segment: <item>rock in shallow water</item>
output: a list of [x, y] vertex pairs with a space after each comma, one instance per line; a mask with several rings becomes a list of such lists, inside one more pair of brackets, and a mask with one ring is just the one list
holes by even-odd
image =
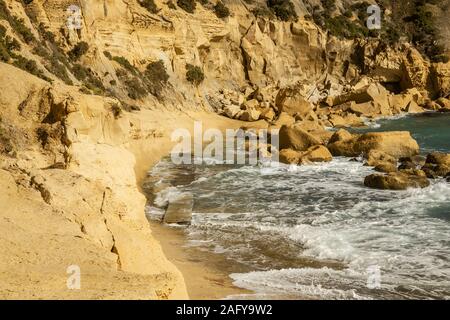
[[342, 156], [355, 157], [362, 154], [366, 155], [373, 150], [381, 151], [395, 158], [415, 156], [419, 153], [419, 144], [412, 138], [410, 133], [406, 131], [393, 131], [391, 132], [381, 132], [367, 133], [348, 140], [339, 141], [329, 144], [328, 147], [334, 156]]
[[290, 164], [310, 164], [316, 162], [330, 162], [332, 159], [332, 155], [326, 147], [321, 145], [317, 145], [310, 148], [304, 152], [297, 151], [290, 149], [284, 149], [280, 152], [280, 156], [279, 158], [281, 163]]
[[389, 190], [405, 190], [409, 188], [423, 188], [428, 187], [430, 183], [426, 176], [424, 172], [420, 170], [412, 170], [410, 171], [391, 172], [385, 175], [379, 174], [373, 174], [366, 177], [364, 181], [365, 186], [372, 188], [378, 189]]
[[191, 193], [184, 193], [177, 198], [169, 201], [169, 204], [163, 219], [163, 223], [172, 224], [176, 223], [179, 224], [190, 224], [192, 217], [192, 211], [194, 203], [193, 196]]
[[287, 127], [289, 126], [282, 126], [280, 130], [279, 135], [280, 149], [292, 149], [298, 151], [305, 151], [309, 148], [316, 145], [320, 145], [321, 141], [306, 131], [302, 129], [302, 127], [298, 125]]

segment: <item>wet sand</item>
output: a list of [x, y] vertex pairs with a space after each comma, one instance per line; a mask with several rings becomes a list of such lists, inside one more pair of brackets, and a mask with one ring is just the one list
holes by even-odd
[[184, 277], [190, 299], [196, 300], [223, 299], [231, 295], [241, 295], [250, 294], [251, 292], [247, 290], [239, 288], [233, 285], [229, 274], [238, 271], [246, 271], [244, 266], [239, 266], [239, 264], [227, 260], [223, 255], [201, 250], [195, 247], [188, 246], [186, 237], [183, 229], [178, 227], [172, 227], [153, 221], [150, 222], [153, 236], [159, 241], [166, 257], [170, 261], [180, 270]]

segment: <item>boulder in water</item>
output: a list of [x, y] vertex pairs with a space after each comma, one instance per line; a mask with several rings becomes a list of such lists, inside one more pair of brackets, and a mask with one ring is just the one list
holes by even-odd
[[288, 164], [293, 164], [297, 165], [300, 161], [301, 155], [302, 157], [302, 152], [297, 151], [290, 149], [284, 149], [280, 151], [279, 156], [279, 160], [281, 163]]
[[388, 172], [393, 172], [397, 171], [397, 166], [394, 164], [387, 162], [382, 162], [375, 166], [375, 171], [379, 172], [390, 173]]
[[407, 171], [391, 172], [385, 175], [381, 174], [373, 174], [366, 177], [364, 181], [365, 186], [372, 188], [378, 189], [389, 190], [405, 190], [409, 188], [423, 188], [428, 187], [430, 183], [426, 176], [424, 172], [419, 170], [410, 170], [412, 171]]
[[426, 160], [426, 164], [443, 165], [450, 166], [450, 154], [448, 154], [440, 152], [431, 152], [433, 153], [428, 154]]
[[367, 160], [366, 164], [369, 166], [373, 166], [374, 167], [378, 166], [382, 164], [386, 164], [397, 165], [397, 159], [386, 153], [382, 151], [376, 150], [370, 150], [366, 156]]
[[292, 149], [298, 151], [305, 151], [312, 146], [319, 145], [321, 144], [321, 141], [306, 131], [302, 129], [298, 124], [293, 126], [282, 126], [279, 133], [279, 137], [280, 149]]
[[305, 164], [313, 162], [330, 162], [332, 159], [332, 155], [328, 149], [324, 146], [322, 145], [318, 145], [310, 148], [301, 156], [300, 163], [304, 163]]
[[316, 162], [330, 162], [332, 159], [332, 155], [326, 147], [322, 145], [318, 145], [316, 146], [310, 147], [307, 151], [303, 152], [290, 149], [282, 149], [279, 155], [279, 159], [281, 163], [290, 164], [310, 164]]
[[393, 131], [391, 132], [381, 132], [367, 133], [349, 140], [339, 141], [329, 144], [328, 147], [334, 156], [344, 156], [355, 157], [362, 154], [367, 156], [371, 150], [381, 151], [391, 156], [396, 158], [414, 156], [419, 153], [419, 145], [411, 136], [409, 132], [405, 131]]
[[334, 143], [340, 141], [344, 141], [352, 139], [354, 136], [346, 130], [344, 129], [339, 129], [339, 130], [335, 132], [332, 136], [329, 141], [329, 143]]

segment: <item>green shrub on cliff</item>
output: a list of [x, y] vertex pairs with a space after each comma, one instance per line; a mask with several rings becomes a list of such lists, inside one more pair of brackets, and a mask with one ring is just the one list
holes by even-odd
[[192, 14], [193, 13], [195, 12], [196, 6], [196, 1], [194, 0], [177, 0], [177, 5], [185, 11]]
[[230, 15], [230, 11], [220, 0], [214, 7], [214, 11], [217, 17], [220, 18], [225, 18], [229, 16]]
[[114, 61], [118, 63], [123, 67], [130, 72], [134, 74], [136, 73], [136, 69], [125, 57], [119, 56], [115, 56], [111, 59]]
[[142, 0], [138, 1], [141, 6], [145, 8], [150, 12], [156, 14], [159, 10], [155, 3], [154, 4], [154, 0]]
[[155, 96], [160, 97], [162, 89], [167, 83], [169, 79], [169, 76], [163, 61], [159, 60], [149, 63], [146, 68], [145, 74], [147, 82], [147, 86], [150, 92]]
[[69, 53], [68, 54], [71, 59], [75, 61], [79, 60], [79, 58], [88, 52], [89, 48], [89, 44], [83, 41], [78, 43], [77, 43], [73, 49], [69, 51]]
[[130, 77], [132, 78], [129, 78], [124, 81], [127, 88], [129, 98], [135, 100], [143, 98], [148, 95], [147, 91], [139, 79], [135, 77]]
[[293, 3], [289, 0], [267, 0], [267, 5], [274, 13], [280, 20], [284, 21], [295, 20], [298, 18]]
[[204, 74], [200, 67], [189, 64], [187, 64], [186, 67], [187, 72], [186, 73], [186, 79], [190, 82], [195, 85], [199, 85], [204, 79]]

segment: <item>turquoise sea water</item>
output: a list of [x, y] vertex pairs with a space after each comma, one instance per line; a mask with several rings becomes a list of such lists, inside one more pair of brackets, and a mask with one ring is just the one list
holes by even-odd
[[[161, 203], [188, 191], [194, 195], [193, 224], [185, 229], [190, 244], [202, 250], [210, 250], [226, 256], [232, 265], [237, 262], [246, 268], [230, 275], [236, 285], [253, 290], [259, 297], [320, 298], [335, 299], [450, 298], [450, 184], [443, 179], [434, 181], [429, 188], [403, 191], [386, 191], [367, 189], [363, 184], [364, 177], [372, 173], [372, 169], [345, 158], [335, 158], [331, 163], [297, 167], [273, 163], [257, 166], [231, 166], [227, 165], [177, 166], [164, 160], [151, 171], [149, 180], [173, 186], [158, 193], [154, 203]], [[435, 150], [450, 152], [450, 115], [426, 115], [379, 121], [380, 127], [368, 131], [410, 130], [424, 151]], [[159, 210], [148, 208], [152, 213]]]
[[423, 153], [434, 151], [450, 152], [450, 113], [427, 113], [429, 114], [424, 114], [405, 116], [394, 120], [390, 119], [378, 120], [376, 128], [372, 128], [356, 130], [354, 131], [410, 131], [413, 137], [418, 141]]

